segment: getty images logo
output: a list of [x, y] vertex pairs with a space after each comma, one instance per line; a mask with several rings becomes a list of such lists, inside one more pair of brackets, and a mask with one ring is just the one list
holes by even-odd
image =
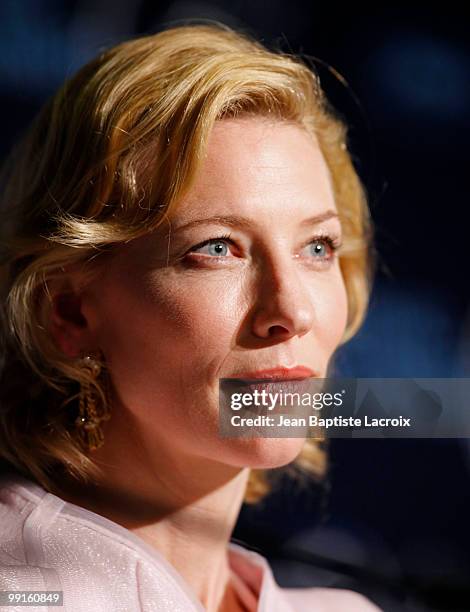
[[271, 411], [276, 407], [309, 407], [319, 411], [326, 407], [328, 408], [342, 406], [345, 390], [334, 393], [323, 392], [309, 393], [289, 392], [281, 390], [277, 391], [269, 391], [266, 389], [253, 389], [249, 392], [240, 393], [240, 392], [231, 394], [230, 406], [232, 410], [239, 410], [243, 408], [254, 407], [261, 407]]

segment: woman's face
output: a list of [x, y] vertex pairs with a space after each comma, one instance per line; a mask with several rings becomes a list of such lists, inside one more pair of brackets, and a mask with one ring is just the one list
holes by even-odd
[[325, 377], [329, 360], [346, 329], [347, 299], [339, 264], [331, 245], [341, 243], [341, 231], [327, 168], [316, 141], [297, 126], [253, 117], [218, 121], [211, 135], [206, 156], [195, 182], [170, 221], [157, 231], [121, 246], [96, 282], [90, 285], [82, 296], [82, 311], [89, 329], [107, 359], [115, 395], [112, 418], [117, 420], [124, 410], [150, 445], [211, 459], [234, 466], [271, 467], [287, 464], [298, 455], [305, 440], [297, 438], [231, 439], [218, 437], [218, 380], [278, 366], [307, 366], [318, 377]]

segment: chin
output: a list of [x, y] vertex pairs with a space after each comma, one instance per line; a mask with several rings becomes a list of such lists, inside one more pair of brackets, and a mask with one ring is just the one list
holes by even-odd
[[234, 463], [241, 467], [248, 467], [254, 469], [265, 469], [281, 467], [286, 465], [295, 460], [300, 453], [305, 443], [305, 438], [239, 438], [225, 441], [226, 445], [226, 453], [230, 445], [231, 463]]

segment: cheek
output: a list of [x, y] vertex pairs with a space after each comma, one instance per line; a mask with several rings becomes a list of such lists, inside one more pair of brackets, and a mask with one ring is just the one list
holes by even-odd
[[107, 348], [117, 380], [128, 380], [133, 392], [152, 386], [161, 388], [175, 386], [175, 378], [182, 379], [191, 387], [191, 380], [201, 381], [212, 371], [216, 370], [229, 352], [239, 323], [241, 309], [239, 292], [236, 283], [200, 282], [196, 276], [183, 284], [157, 275], [150, 275], [146, 278], [121, 278], [119, 283], [107, 283], [101, 288], [99, 308], [100, 332], [103, 347]]
[[236, 332], [242, 310], [240, 291], [236, 283], [231, 283], [218, 280], [202, 279], [195, 276], [183, 282], [166, 282], [166, 280], [152, 279], [145, 288], [139, 289], [142, 296], [141, 313], [159, 336], [163, 344], [182, 348], [187, 360], [191, 360], [194, 355], [198, 356], [227, 351]]

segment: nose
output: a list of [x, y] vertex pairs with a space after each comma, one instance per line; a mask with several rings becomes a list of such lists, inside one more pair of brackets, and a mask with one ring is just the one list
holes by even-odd
[[257, 302], [255, 306], [252, 322], [252, 330], [254, 335], [261, 338], [277, 338], [286, 340], [294, 336], [302, 336], [312, 329], [314, 321], [314, 307], [308, 289], [302, 282], [295, 260], [287, 257], [266, 260], [260, 268], [257, 283]]

